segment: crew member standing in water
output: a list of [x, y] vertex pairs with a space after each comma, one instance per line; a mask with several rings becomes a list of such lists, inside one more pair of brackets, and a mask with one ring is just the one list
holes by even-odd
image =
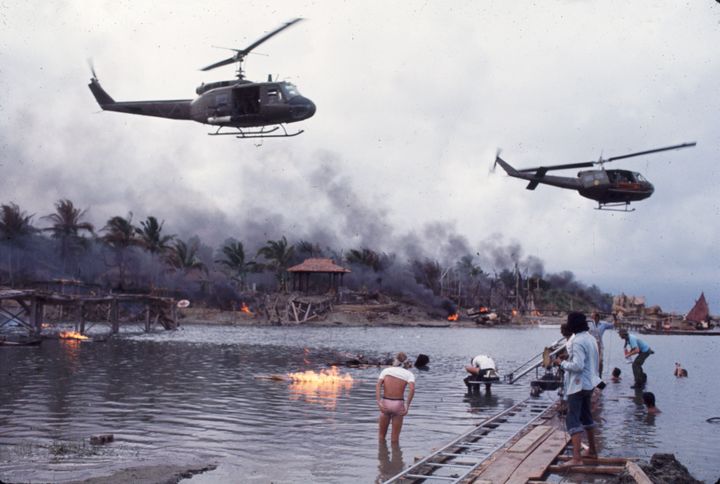
[[[376, 387], [376, 401], [381, 413], [379, 419], [379, 440], [384, 441], [391, 421], [392, 422], [391, 443], [398, 443], [403, 423], [404, 417], [408, 412], [414, 395], [415, 387], [415, 377], [412, 372], [402, 367], [407, 358], [405, 353], [399, 352], [394, 360], [400, 365], [387, 368], [380, 373]], [[404, 398], [406, 387], [408, 391], [407, 404]]]

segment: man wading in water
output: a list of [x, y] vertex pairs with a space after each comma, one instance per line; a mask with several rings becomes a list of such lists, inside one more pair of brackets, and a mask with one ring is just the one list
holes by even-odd
[[[392, 425], [391, 442], [395, 443], [399, 442], [399, 437], [402, 427], [404, 417], [408, 412], [415, 392], [415, 377], [413, 373], [402, 367], [407, 358], [405, 353], [401, 352], [395, 357], [400, 366], [395, 366], [384, 369], [380, 374], [376, 386], [376, 401], [381, 413], [379, 419], [379, 440], [384, 441], [391, 421]], [[407, 402], [405, 403], [404, 396], [406, 388], [409, 388]]]

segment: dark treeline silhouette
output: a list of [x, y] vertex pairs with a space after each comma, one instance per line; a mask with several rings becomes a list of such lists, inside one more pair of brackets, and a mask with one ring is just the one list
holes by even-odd
[[412, 303], [450, 311], [459, 306], [465, 308], [482, 306], [517, 311], [587, 309], [610, 310], [611, 297], [595, 286], [588, 286], [576, 280], [571, 272], [545, 274], [542, 262], [534, 256], [523, 257], [519, 243], [504, 245], [491, 238], [472, 250], [463, 236], [449, 233], [441, 224], [425, 227], [424, 239], [411, 235], [402, 238], [391, 251], [365, 245], [349, 249], [330, 247], [326, 237], [289, 239], [285, 236], [249, 247], [240, 237], [230, 237], [217, 247], [208, 246], [197, 236], [182, 238], [165, 230], [165, 223], [150, 215], [136, 223], [132, 213], [112, 217], [99, 229], [87, 220], [87, 210], [78, 208], [69, 200], [58, 200], [53, 212], [37, 217], [12, 202], [0, 205], [0, 285], [12, 287], [30, 287], [39, 281], [70, 280], [94, 287], [96, 291], [140, 292], [191, 298], [211, 306], [232, 307], [249, 293], [290, 290], [287, 268], [311, 257], [329, 258], [353, 271], [345, 279], [345, 288], [365, 294], [382, 294]]

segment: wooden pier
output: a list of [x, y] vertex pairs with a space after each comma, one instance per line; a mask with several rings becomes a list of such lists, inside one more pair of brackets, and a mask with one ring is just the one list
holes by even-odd
[[26, 290], [0, 289], [0, 329], [12, 322], [22, 327], [32, 335], [40, 335], [44, 324], [51, 322], [73, 322], [75, 330], [83, 334], [93, 326], [99, 324], [109, 325], [111, 335], [118, 333], [121, 324], [140, 324], [147, 333], [159, 324], [166, 330], [177, 329], [177, 306], [174, 299], [141, 294], [71, 295], [54, 292], [30, 289]]
[[[529, 399], [486, 419], [476, 427], [388, 480], [384, 484], [431, 483], [435, 482], [469, 484], [536, 484], [548, 482], [558, 482], [558, 477], [574, 475], [581, 479], [607, 475], [616, 475], [626, 472], [639, 484], [650, 484], [650, 480], [632, 458], [604, 457], [583, 459], [583, 466], [562, 466], [569, 458], [570, 436], [564, 431], [564, 418], [559, 414], [557, 405], [542, 404], [542, 400]], [[523, 420], [524, 406], [528, 405], [531, 410], [527, 415], [531, 417], [520, 431], [511, 430], [513, 437], [505, 438], [505, 427], [513, 428]], [[532, 417], [533, 412], [545, 407], [539, 415]]]

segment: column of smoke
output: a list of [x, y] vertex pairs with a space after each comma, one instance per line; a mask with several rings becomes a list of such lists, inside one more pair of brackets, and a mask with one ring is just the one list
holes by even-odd
[[[185, 210], [179, 220], [167, 219], [167, 226], [181, 235], [181, 239], [197, 246], [199, 256], [208, 271], [170, 270], [160, 256], [152, 256], [138, 247], [124, 249], [125, 279], [119, 282], [118, 253], [96, 239], [87, 241], [86, 247], [61, 261], [58, 255], [58, 241], [42, 236], [27, 237], [21, 244], [0, 241], [0, 284], [12, 284], [22, 281], [74, 278], [110, 289], [119, 290], [158, 288], [225, 306], [242, 299], [237, 286], [215, 262], [223, 256], [218, 249], [232, 236], [243, 242], [247, 260], [255, 258], [258, 249], [271, 240], [277, 240], [284, 236], [298, 248], [293, 264], [311, 256], [331, 257], [338, 263], [348, 266], [344, 259], [349, 250], [366, 248], [385, 255], [386, 261], [378, 271], [356, 265], [350, 266], [353, 272], [345, 277], [345, 285], [356, 290], [380, 291], [449, 313], [454, 311], [454, 303], [423, 282], [418, 272], [422, 266], [435, 264], [443, 271], [454, 267], [462, 257], [467, 257], [486, 274], [474, 280], [479, 294], [487, 294], [496, 273], [517, 268], [525, 276], [544, 277], [556, 288], [583, 291], [600, 301], [603, 294], [596, 287], [587, 288], [567, 272], [545, 276], [542, 262], [534, 256], [524, 256], [519, 242], [505, 243], [500, 235], [492, 235], [485, 240], [472, 243], [455, 231], [453, 222], [441, 221], [427, 223], [412, 230], [398, 232], [389, 221], [387, 210], [379, 204], [370, 205], [356, 195], [348, 179], [327, 165], [322, 165], [309, 175], [309, 184], [315, 188], [314, 195], [325, 200], [329, 208], [324, 214], [304, 214], [289, 221], [284, 215], [262, 207], [247, 207], [243, 213], [253, 214], [240, 222], [231, 222], [225, 214], [196, 207], [191, 211]], [[274, 289], [275, 281], [272, 272], [248, 275], [248, 284], [267, 290]], [[309, 242], [315, 250], [303, 254], [299, 241]], [[289, 200], [294, 194], [283, 194]], [[298, 192], [297, 197], [308, 196]]]

